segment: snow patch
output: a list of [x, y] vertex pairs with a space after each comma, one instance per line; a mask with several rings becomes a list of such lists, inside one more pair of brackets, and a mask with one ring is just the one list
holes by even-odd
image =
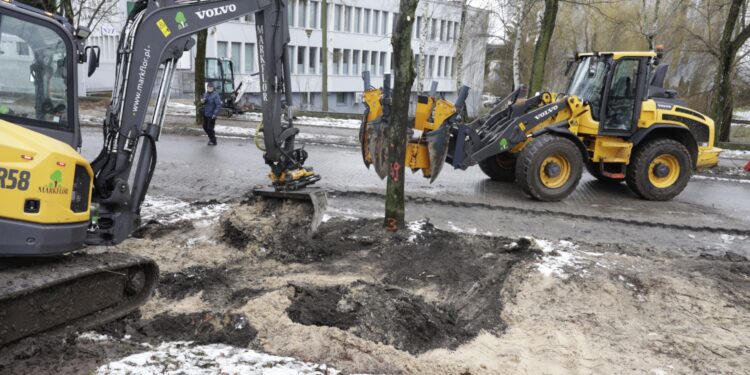
[[720, 157], [724, 158], [733, 159], [750, 159], [750, 151], [744, 150], [731, 150], [725, 149], [720, 152]]
[[287, 357], [279, 357], [257, 352], [247, 349], [220, 344], [193, 346], [188, 342], [171, 342], [162, 344], [153, 350], [132, 355], [99, 367], [95, 373], [100, 374], [136, 374], [140, 375], [155, 374], [183, 374], [187, 375], [210, 374], [257, 374], [270, 375], [293, 374], [338, 374], [340, 372], [325, 365], [308, 363]]
[[79, 340], [85, 340], [95, 342], [111, 341], [115, 339], [114, 338], [108, 335], [100, 334], [96, 332], [91, 331], [87, 331], [79, 334], [78, 337]]
[[421, 235], [425, 230], [424, 228], [427, 223], [426, 219], [414, 221], [408, 223], [408, 227], [410, 234], [407, 241], [411, 243], [415, 242]]
[[[543, 253], [542, 261], [537, 265], [537, 269], [545, 276], [555, 276], [562, 279], [566, 279], [571, 276], [568, 271], [572, 269], [578, 270], [582, 268], [583, 261], [582, 257], [588, 254], [579, 250], [577, 245], [570, 241], [564, 240], [560, 240], [556, 242], [539, 239], [531, 239]], [[591, 253], [590, 256], [599, 256], [602, 254], [596, 253]], [[581, 273], [587, 273], [583, 269]]]
[[694, 175], [690, 178], [697, 180], [708, 180], [726, 182], [730, 182], [741, 183], [750, 184], [750, 180], [746, 179], [740, 179], [728, 178], [711, 176], [695, 175]]
[[142, 206], [142, 217], [144, 221], [155, 219], [164, 224], [174, 223], [182, 220], [195, 221], [212, 221], [218, 218], [222, 213], [228, 209], [228, 205], [224, 203], [214, 203], [195, 205], [188, 202], [168, 197], [160, 197], [147, 195]]

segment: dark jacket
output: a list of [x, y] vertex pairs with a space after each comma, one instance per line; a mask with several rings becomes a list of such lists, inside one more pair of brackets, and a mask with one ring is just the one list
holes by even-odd
[[212, 92], [206, 92], [203, 97], [204, 104], [203, 109], [203, 115], [207, 117], [216, 117], [219, 113], [222, 108], [222, 102], [219, 94], [215, 90]]

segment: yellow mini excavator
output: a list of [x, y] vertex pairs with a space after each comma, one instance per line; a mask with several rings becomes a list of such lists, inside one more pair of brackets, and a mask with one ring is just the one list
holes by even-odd
[[[585, 167], [595, 178], [608, 183], [625, 182], [639, 196], [648, 200], [670, 200], [685, 189], [693, 170], [716, 166], [720, 149], [714, 147], [715, 136], [714, 123], [709, 117], [687, 107], [686, 102], [678, 98], [676, 92], [663, 88], [668, 65], [661, 65], [662, 49], [647, 52], [612, 52], [578, 53], [568, 66], [566, 74], [572, 73], [566, 93], [542, 92], [526, 99], [526, 89], [522, 87], [500, 100], [490, 112], [469, 123], [460, 122], [454, 115], [423, 137], [427, 146], [419, 149], [421, 160], [430, 160], [429, 171], [438, 171], [445, 160], [456, 168], [464, 169], [477, 164], [486, 175], [497, 181], [516, 181], [529, 196], [542, 201], [562, 200], [574, 191]], [[362, 145], [366, 160], [378, 165], [384, 152], [377, 138], [388, 125], [379, 114], [387, 113], [387, 109], [371, 110], [389, 104], [380, 90], [369, 90], [365, 96], [367, 107], [360, 134], [367, 134], [369, 138]], [[424, 165], [411, 164], [420, 169]]]
[[[264, 159], [271, 169], [272, 190], [287, 198], [321, 178], [311, 169], [303, 166], [308, 154], [293, 143], [298, 132], [290, 120], [282, 121], [282, 112], [292, 103], [287, 46], [289, 35], [286, 0], [138, 0], [129, 14], [119, 40], [114, 88], [103, 126], [103, 149], [91, 164], [77, 152], [81, 145], [77, 86], [78, 64], [88, 63], [89, 77], [98, 66], [98, 47], [85, 45], [90, 30], [70, 25], [64, 18], [9, 0], [0, 0], [0, 190], [0, 346], [44, 330], [84, 329], [123, 316], [147, 301], [158, 280], [158, 268], [153, 261], [124, 254], [66, 254], [89, 245], [115, 245], [125, 240], [140, 224], [140, 210], [156, 166], [156, 151], [177, 60], [195, 44], [191, 34], [245, 15], [254, 15], [258, 41], [258, 53], [262, 93], [265, 152]], [[150, 95], [157, 84], [155, 101]]]

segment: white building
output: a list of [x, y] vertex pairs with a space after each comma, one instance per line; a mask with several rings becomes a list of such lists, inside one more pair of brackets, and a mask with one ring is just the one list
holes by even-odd
[[[330, 0], [328, 15], [329, 111], [356, 113], [361, 112], [362, 72], [368, 69], [371, 73], [374, 86], [381, 86], [384, 74], [392, 70], [390, 37], [398, 14], [399, 1]], [[412, 44], [417, 60], [425, 63], [424, 88], [428, 89], [431, 81], [438, 81], [438, 90], [449, 99], [456, 97], [456, 53], [461, 14], [460, 2], [444, 0], [422, 0], [418, 9]], [[321, 52], [322, 41], [321, 18], [321, 2], [317, 0], [289, 0], [289, 18], [291, 38], [289, 49], [295, 105], [311, 110], [321, 110], [322, 65]], [[207, 45], [207, 57], [229, 58], [233, 61], [236, 83], [244, 82], [248, 90], [243, 100], [259, 104], [257, 70], [257, 43], [253, 17], [244, 17], [209, 29]], [[464, 65], [462, 82], [472, 88], [469, 103], [470, 114], [480, 108], [484, 82], [485, 49], [488, 14], [470, 7], [463, 55]], [[117, 36], [121, 26], [106, 23], [97, 28], [91, 41], [102, 48], [101, 69], [85, 84], [89, 91], [111, 89], [114, 75], [114, 62]], [[192, 58], [194, 51], [180, 59], [180, 73], [175, 76], [173, 96], [191, 96], [193, 89]], [[124, 13], [128, 5], [121, 0], [119, 9]], [[423, 61], [420, 50], [426, 57]]]

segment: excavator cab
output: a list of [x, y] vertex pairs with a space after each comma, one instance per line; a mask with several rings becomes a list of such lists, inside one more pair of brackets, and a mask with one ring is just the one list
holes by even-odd
[[222, 109], [221, 116], [230, 117], [236, 113], [240, 113], [236, 105], [237, 92], [241, 87], [235, 87], [234, 66], [232, 60], [225, 58], [205, 58], [205, 79], [206, 83], [212, 83], [221, 97], [222, 105]]

